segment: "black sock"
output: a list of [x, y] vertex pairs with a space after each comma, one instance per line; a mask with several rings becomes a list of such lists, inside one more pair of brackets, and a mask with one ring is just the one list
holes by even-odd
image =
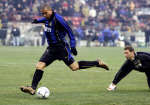
[[83, 69], [93, 67], [95, 67], [99, 65], [98, 61], [81, 61], [77, 62], [79, 63], [79, 69]]
[[37, 86], [43, 75], [43, 73], [44, 71], [37, 69], [36, 70], [33, 77], [32, 84], [32, 88], [35, 89], [37, 88]]

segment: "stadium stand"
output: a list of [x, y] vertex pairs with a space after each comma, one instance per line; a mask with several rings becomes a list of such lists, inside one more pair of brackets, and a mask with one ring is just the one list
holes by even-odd
[[[72, 31], [76, 31], [76, 28], [81, 27], [84, 33], [84, 37], [82, 37], [82, 40], [86, 40], [85, 30], [87, 29], [89, 25], [91, 25], [95, 27], [96, 32], [92, 39], [92, 41], [98, 40], [98, 41], [103, 43], [103, 41], [99, 41], [97, 37], [101, 36], [102, 32], [105, 28], [105, 27], [109, 26], [110, 30], [113, 28], [118, 31], [120, 37], [121, 36], [125, 34], [121, 34], [125, 32], [130, 33], [122, 37], [126, 37], [127, 35], [132, 36], [136, 36], [140, 34], [140, 37], [142, 37], [142, 41], [140, 42], [144, 43], [145, 39], [143, 38], [146, 27], [150, 25], [150, 21], [149, 19], [150, 15], [148, 11], [150, 10], [150, 1], [148, 0], [95, 0], [77, 0], [79, 1], [73, 0], [1, 0], [0, 3], [0, 17], [2, 25], [5, 26], [5, 24], [9, 23], [8, 28], [9, 30], [10, 25], [16, 22], [20, 24], [24, 23], [25, 24], [31, 21], [33, 17], [37, 17], [40, 16], [39, 9], [40, 11], [40, 6], [44, 4], [48, 4], [58, 13], [65, 17], [65, 18], [72, 26], [74, 30]], [[137, 40], [140, 39], [135, 37], [135, 41], [139, 41]], [[78, 40], [78, 38], [80, 36], [76, 36]], [[20, 29], [23, 30], [25, 29]], [[118, 40], [120, 39], [115, 39]]]

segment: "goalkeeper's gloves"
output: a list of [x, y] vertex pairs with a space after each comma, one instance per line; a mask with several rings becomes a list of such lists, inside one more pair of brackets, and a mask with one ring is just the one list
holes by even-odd
[[75, 47], [72, 47], [71, 50], [72, 54], [76, 56], [77, 55], [77, 51]]
[[112, 83], [111, 83], [107, 89], [108, 91], [112, 91], [116, 90], [116, 85]]

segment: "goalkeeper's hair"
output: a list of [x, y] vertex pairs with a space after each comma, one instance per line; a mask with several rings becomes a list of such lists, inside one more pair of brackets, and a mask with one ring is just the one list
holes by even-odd
[[131, 46], [125, 46], [124, 50], [129, 50], [130, 52], [134, 52], [134, 48]]

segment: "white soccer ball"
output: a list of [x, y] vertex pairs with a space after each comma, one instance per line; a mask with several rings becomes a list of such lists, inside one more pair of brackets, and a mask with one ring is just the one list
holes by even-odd
[[38, 88], [38, 89], [36, 93], [39, 98], [48, 98], [50, 94], [50, 92], [48, 88], [46, 87], [42, 87]]

